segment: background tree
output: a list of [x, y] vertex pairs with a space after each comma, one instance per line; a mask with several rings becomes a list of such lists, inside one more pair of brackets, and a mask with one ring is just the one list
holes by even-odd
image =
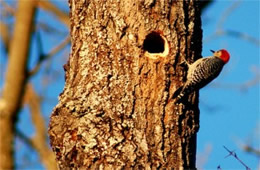
[[[37, 151], [40, 157], [41, 161], [47, 169], [55, 169], [57, 168], [54, 155], [49, 146], [47, 139], [47, 132], [44, 118], [41, 112], [41, 100], [30, 81], [27, 81], [30, 79], [39, 71], [43, 61], [50, 58], [69, 42], [68, 38], [58, 46], [46, 54], [42, 54], [42, 46], [40, 37], [37, 33], [38, 37], [40, 55], [36, 57], [34, 55], [30, 54], [32, 47], [30, 39], [32, 39], [33, 35], [39, 31], [37, 26], [42, 26], [44, 25], [47, 30], [48, 25], [40, 24], [37, 22], [35, 13], [36, 13], [38, 7], [52, 11], [53, 13], [57, 13], [57, 15], [63, 22], [67, 23], [68, 19], [67, 15], [63, 13], [50, 3], [48, 1], [40, 2], [32, 0], [24, 1], [17, 1], [17, 10], [14, 10], [10, 4], [1, 1], [1, 5], [5, 7], [1, 14], [5, 20], [1, 20], [1, 36], [5, 52], [8, 54], [8, 62], [6, 70], [6, 75], [1, 98], [0, 99], [0, 112], [1, 116], [0, 123], [1, 135], [0, 150], [0, 169], [11, 169], [15, 168], [15, 163], [14, 158], [17, 153], [15, 147], [15, 136], [19, 136], [24, 142]], [[21, 108], [26, 107], [28, 104], [31, 111], [31, 117], [36, 133], [34, 136], [28, 137], [22, 131], [23, 129], [18, 127], [17, 124]], [[16, 21], [13, 27], [13, 32], [10, 31], [8, 23], [8, 18], [14, 15], [16, 16]], [[34, 56], [31, 58], [39, 58], [33, 68], [30, 68], [31, 61], [29, 56]]]
[[13, 38], [10, 47], [10, 53], [9, 62], [7, 70], [6, 83], [4, 87], [3, 93], [3, 97], [1, 99], [1, 103], [2, 107], [1, 110], [0, 129], [5, 129], [6, 133], [1, 133], [0, 154], [0, 161], [1, 169], [13, 169], [13, 147], [9, 144], [14, 142], [14, 131], [15, 127], [13, 122], [15, 122], [17, 118], [17, 113], [20, 108], [24, 87], [26, 83], [26, 79], [27, 57], [29, 49], [30, 34], [32, 27], [33, 19], [35, 10], [35, 6], [34, 1], [23, 2], [21, 0], [18, 4], [17, 21], [15, 27]]

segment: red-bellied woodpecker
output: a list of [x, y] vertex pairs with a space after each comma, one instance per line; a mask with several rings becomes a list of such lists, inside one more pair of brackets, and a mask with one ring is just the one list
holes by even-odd
[[188, 95], [192, 92], [196, 91], [204, 87], [219, 75], [224, 65], [228, 62], [230, 57], [229, 53], [226, 50], [222, 49], [216, 52], [212, 50], [210, 51], [213, 52], [213, 56], [212, 56], [205, 58], [201, 58], [197, 60], [193, 63], [188, 65], [187, 61], [184, 62], [188, 67], [187, 79], [184, 85], [178, 89], [177, 89], [172, 98], [176, 98], [178, 104], [184, 97]]

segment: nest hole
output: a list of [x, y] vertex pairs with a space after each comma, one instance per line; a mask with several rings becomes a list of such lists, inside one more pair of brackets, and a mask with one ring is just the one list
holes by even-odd
[[165, 49], [165, 41], [158, 32], [152, 32], [148, 34], [145, 39], [143, 43], [143, 49], [148, 52], [151, 53], [163, 53]]

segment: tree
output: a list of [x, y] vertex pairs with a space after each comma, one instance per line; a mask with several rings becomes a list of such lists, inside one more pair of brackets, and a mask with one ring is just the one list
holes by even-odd
[[107, 169], [116, 168], [165, 168], [169, 167], [177, 169], [195, 168], [196, 142], [196, 136], [199, 126], [199, 114], [197, 94], [192, 94], [184, 104], [177, 105], [169, 98], [177, 88], [182, 85], [185, 70], [179, 65], [185, 58], [190, 61], [195, 61], [201, 52], [201, 40], [202, 36], [199, 5], [197, 1], [174, 1], [170, 2], [152, 1], [85, 1], [78, 1], [70, 0], [72, 51], [68, 62], [64, 67], [66, 74], [66, 82], [65, 87], [59, 98], [59, 102], [52, 114], [49, 126], [49, 133], [52, 147], [55, 153], [59, 167], [63, 169], [75, 167], [80, 168], [103, 168]]
[[14, 32], [13, 39], [11, 43], [10, 52], [10, 57], [7, 71], [6, 82], [3, 92], [3, 96], [0, 101], [1, 105], [0, 111], [1, 113], [0, 125], [0, 129], [5, 129], [5, 133], [0, 133], [1, 142], [0, 143], [0, 169], [14, 169], [13, 156], [13, 150], [12, 145], [9, 145], [14, 143], [14, 136], [15, 122], [17, 118], [17, 113], [20, 108], [21, 103], [24, 90], [24, 85], [26, 84], [26, 80], [27, 57], [29, 49], [28, 45], [30, 40], [30, 36], [33, 20], [35, 9], [35, 2], [31, 1], [25, 2], [20, 1], [18, 4], [17, 20]]
[[[20, 139], [31, 148], [33, 148], [39, 155], [41, 161], [47, 169], [55, 170], [57, 168], [54, 155], [49, 146], [47, 140], [47, 134], [45, 124], [44, 117], [41, 111], [41, 105], [42, 99], [38, 93], [37, 93], [31, 80], [36, 73], [40, 70], [42, 63], [54, 55], [68, 44], [68, 40], [60, 44], [51, 51], [45, 54], [45, 52], [39, 56], [31, 54], [32, 41], [35, 40], [34, 32], [38, 35], [39, 31], [38, 26], [41, 24], [37, 22], [35, 13], [39, 7], [50, 11], [56, 14], [66, 24], [66, 15], [48, 1], [38, 1], [30, 0], [24, 1], [20, 0], [15, 4], [9, 1], [7, 2], [1, 1], [0, 3], [2, 8], [0, 26], [1, 46], [6, 54], [3, 54], [1, 49], [1, 59], [0, 66], [2, 72], [5, 64], [7, 65], [6, 71], [5, 81], [3, 84], [3, 89], [0, 93], [0, 146], [0, 169], [13, 169], [17, 167], [17, 160], [23, 156], [17, 156], [18, 150], [15, 146], [20, 145], [16, 137]], [[28, 123], [28, 126], [20, 128], [18, 125], [20, 114], [25, 107], [23, 107], [28, 105], [31, 112], [32, 124]], [[30, 58], [33, 58], [37, 60], [32, 70], [29, 65]], [[25, 130], [29, 128], [34, 129], [35, 134], [26, 135]], [[37, 41], [39, 43], [37, 47], [42, 48], [39, 35]], [[41, 23], [46, 29], [50, 28], [48, 24]], [[13, 26], [9, 21], [10, 19], [15, 21]], [[26, 158], [24, 162], [31, 162]], [[1, 85], [2, 90], [2, 81], [0, 81]], [[15, 9], [15, 5], [17, 6], [17, 10]], [[6, 59], [8, 63], [4, 63]], [[39, 53], [44, 52], [39, 50]], [[4, 57], [4, 62], [1, 61]], [[0, 79], [2, 74], [1, 72]]]

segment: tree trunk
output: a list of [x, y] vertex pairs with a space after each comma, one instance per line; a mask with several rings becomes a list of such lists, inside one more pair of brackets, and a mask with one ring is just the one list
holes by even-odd
[[81, 168], [106, 169], [146, 169], [167, 168], [180, 169], [195, 168], [196, 152], [196, 136], [199, 126], [198, 94], [191, 94], [185, 103], [177, 105], [170, 98], [177, 88], [181, 86], [185, 80], [185, 69], [179, 65], [186, 58], [190, 63], [200, 57], [202, 32], [198, 2], [194, 1], [170, 1], [128, 0], [122, 1], [70, 0], [71, 16], [71, 33], [72, 43], [71, 54], [68, 62], [64, 67], [66, 74], [66, 82], [64, 90], [59, 98], [59, 102], [52, 113], [49, 131], [52, 147], [55, 153], [58, 164], [61, 169]]

